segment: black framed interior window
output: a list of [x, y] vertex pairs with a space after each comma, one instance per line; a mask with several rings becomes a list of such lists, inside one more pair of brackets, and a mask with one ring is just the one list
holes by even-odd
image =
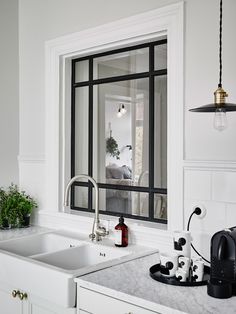
[[[71, 95], [71, 177], [80, 174], [86, 174], [93, 177], [97, 181], [99, 188], [99, 207], [102, 214], [114, 215], [163, 223], [167, 223], [167, 38], [153, 42], [141, 44], [78, 58], [72, 60]], [[94, 212], [94, 206], [93, 187], [89, 182], [79, 181], [73, 184], [71, 192], [71, 208], [75, 210]]]

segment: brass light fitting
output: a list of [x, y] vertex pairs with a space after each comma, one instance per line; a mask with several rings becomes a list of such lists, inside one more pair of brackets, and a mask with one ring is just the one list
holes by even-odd
[[225, 98], [229, 96], [228, 95], [222, 87], [218, 87], [216, 91], [214, 93], [214, 98], [216, 107], [224, 107], [225, 102], [226, 104]]

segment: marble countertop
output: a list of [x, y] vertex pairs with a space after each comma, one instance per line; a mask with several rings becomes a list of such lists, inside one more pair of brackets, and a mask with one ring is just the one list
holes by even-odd
[[213, 298], [207, 295], [207, 286], [195, 287], [185, 287], [173, 286], [161, 283], [154, 280], [149, 276], [149, 268], [159, 262], [159, 255], [156, 253], [151, 255], [99, 271], [83, 276], [78, 279], [79, 284], [90, 289], [95, 289], [99, 292], [104, 293], [128, 302], [132, 302], [137, 305], [146, 307], [152, 310], [163, 313], [172, 313], [209, 314], [236, 313], [236, 297], [223, 300]]
[[7, 230], [1, 230], [0, 228], [0, 241], [9, 240], [11, 239], [18, 238], [35, 234], [38, 234], [47, 232], [51, 230], [47, 228], [38, 226], [31, 226], [27, 228], [15, 228]]

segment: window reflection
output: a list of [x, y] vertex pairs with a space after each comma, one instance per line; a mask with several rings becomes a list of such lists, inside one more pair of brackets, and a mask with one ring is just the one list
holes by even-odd
[[[72, 120], [71, 174], [84, 173], [93, 176], [100, 186], [100, 208], [106, 212], [133, 216], [152, 220], [156, 219], [165, 221], [167, 217], [167, 67], [167, 40], [164, 39], [154, 43], [148, 43], [135, 46], [130, 49], [124, 48], [113, 51], [74, 60], [72, 68]], [[75, 209], [89, 210], [94, 207], [94, 199], [88, 184], [76, 183], [83, 186], [73, 188], [72, 202]]]
[[97, 174], [97, 181], [102, 183], [136, 186], [148, 186], [149, 152], [148, 133], [149, 135], [149, 103], [148, 78], [134, 80], [114, 83], [102, 84], [95, 88], [96, 91], [94, 99], [94, 104], [96, 107], [94, 114], [94, 125], [98, 126], [94, 131], [94, 146], [99, 148], [94, 153], [94, 167]]
[[149, 213], [149, 193], [120, 190], [112, 189], [105, 189], [107, 190], [100, 189], [100, 209], [106, 211], [117, 213], [123, 212], [125, 214], [146, 217], [148, 217]]

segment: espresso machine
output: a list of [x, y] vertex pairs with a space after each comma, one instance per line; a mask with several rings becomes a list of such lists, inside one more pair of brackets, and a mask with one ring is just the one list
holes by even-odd
[[210, 278], [207, 289], [208, 295], [217, 298], [228, 298], [232, 296], [236, 295], [236, 227], [232, 227], [218, 232], [214, 234], [211, 240], [211, 265]]

